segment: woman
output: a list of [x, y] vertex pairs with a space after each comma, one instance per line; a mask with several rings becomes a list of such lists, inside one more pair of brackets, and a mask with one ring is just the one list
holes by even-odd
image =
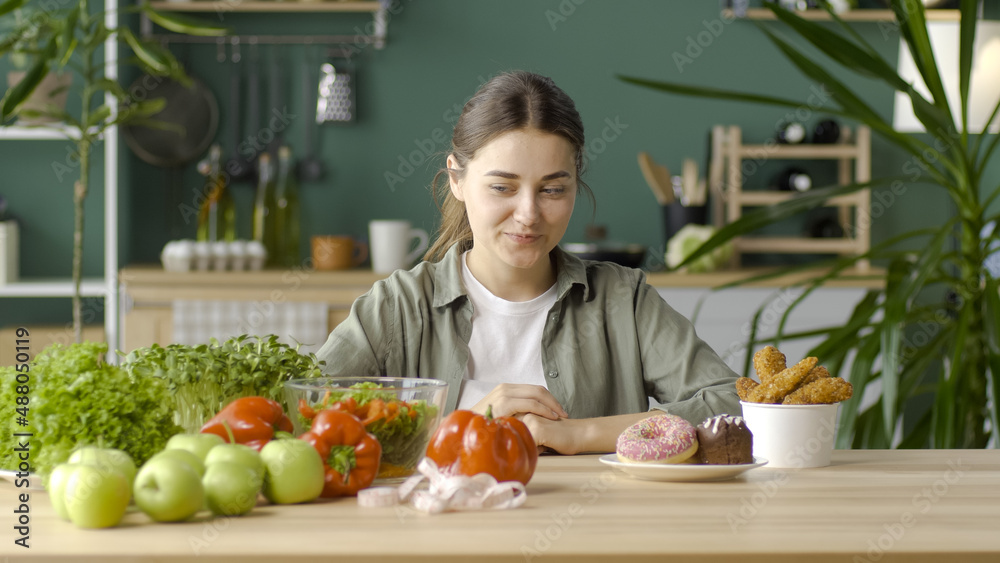
[[[567, 228], [579, 190], [590, 191], [580, 179], [584, 147], [583, 125], [572, 100], [547, 77], [516, 71], [493, 78], [470, 99], [454, 129], [452, 151], [435, 182], [443, 197], [441, 224], [436, 241], [421, 264], [409, 271], [397, 271], [355, 302], [349, 318], [335, 329], [318, 354], [328, 374], [379, 374], [443, 379], [449, 383], [447, 411], [463, 407], [483, 414], [491, 405], [494, 416], [516, 416], [525, 422], [540, 447], [567, 454], [614, 451], [617, 436], [632, 423], [665, 410], [696, 423], [717, 413], [741, 413], [734, 386], [736, 376], [695, 333], [690, 323], [663, 301], [641, 271], [603, 262], [582, 261], [557, 248]], [[648, 396], [663, 404], [650, 411]]]

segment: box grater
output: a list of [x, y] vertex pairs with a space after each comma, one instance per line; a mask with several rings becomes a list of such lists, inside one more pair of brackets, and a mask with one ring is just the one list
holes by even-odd
[[354, 121], [356, 113], [355, 100], [355, 76], [354, 69], [348, 61], [343, 59], [333, 59], [328, 62], [321, 64], [316, 116], [316, 123], [321, 124], [330, 122], [337, 123], [349, 123]]

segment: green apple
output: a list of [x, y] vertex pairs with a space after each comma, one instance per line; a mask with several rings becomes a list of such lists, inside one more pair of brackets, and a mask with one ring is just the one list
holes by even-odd
[[64, 520], [70, 520], [65, 505], [65, 489], [70, 475], [80, 464], [63, 463], [54, 467], [48, 477], [47, 484], [47, 489], [53, 508], [58, 516]]
[[310, 443], [297, 439], [281, 439], [268, 442], [262, 449], [260, 454], [265, 466], [263, 493], [268, 500], [277, 504], [291, 504], [312, 501], [321, 494], [324, 484], [324, 470], [323, 463], [316, 449]]
[[205, 474], [205, 466], [201, 459], [197, 455], [186, 449], [165, 449], [154, 455], [149, 461], [159, 458], [166, 458], [175, 459], [189, 465], [197, 474], [199, 478]]
[[189, 451], [195, 454], [203, 462], [211, 449], [218, 445], [226, 443], [222, 437], [214, 434], [206, 433], [198, 433], [196, 434], [178, 434], [170, 437], [165, 446], [165, 449], [180, 449]]
[[179, 459], [158, 454], [142, 465], [137, 475], [134, 486], [135, 502], [139, 509], [155, 521], [162, 522], [174, 522], [188, 519], [202, 508], [204, 501], [204, 490], [199, 473], [190, 465]]
[[225, 462], [231, 462], [246, 466], [252, 469], [263, 478], [264, 472], [264, 464], [258, 451], [246, 445], [231, 443], [217, 445], [209, 451], [205, 459], [206, 468], [214, 463]]
[[130, 491], [137, 471], [135, 463], [129, 454], [119, 449], [113, 448], [101, 448], [93, 446], [85, 446], [74, 451], [69, 459], [69, 463], [83, 463], [100, 467], [117, 469], [126, 476]]
[[207, 466], [205, 475], [202, 479], [207, 507], [215, 515], [238, 516], [250, 512], [256, 504], [258, 494], [262, 485], [262, 475], [252, 468], [235, 462], [225, 461], [217, 461]]
[[70, 521], [78, 527], [87, 528], [103, 528], [115, 526], [121, 521], [129, 504], [130, 494], [127, 477], [118, 470], [99, 467], [99, 466], [82, 464], [73, 469], [66, 480], [64, 495], [65, 508]]

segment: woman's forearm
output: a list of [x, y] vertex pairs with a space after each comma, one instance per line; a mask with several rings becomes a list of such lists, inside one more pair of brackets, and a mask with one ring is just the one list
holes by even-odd
[[533, 415], [526, 415], [523, 419], [531, 432], [538, 446], [550, 449], [562, 454], [571, 455], [583, 453], [604, 453], [616, 451], [617, 437], [631, 425], [645, 418], [663, 413], [657, 409], [648, 412], [584, 419], [562, 419], [554, 421]]

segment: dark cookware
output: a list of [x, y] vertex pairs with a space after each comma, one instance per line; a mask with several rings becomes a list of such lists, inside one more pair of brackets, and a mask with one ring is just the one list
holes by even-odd
[[180, 234], [176, 219], [179, 215], [180, 199], [180, 177], [183, 166], [195, 160], [205, 152], [214, 138], [218, 127], [219, 111], [217, 100], [211, 90], [197, 78], [191, 77], [191, 84], [187, 86], [167, 77], [143, 75], [134, 82], [128, 91], [137, 99], [165, 99], [164, 109], [148, 118], [149, 124], [134, 123], [122, 127], [122, 133], [129, 148], [142, 160], [152, 165], [167, 168], [167, 201], [169, 210], [171, 235], [177, 238]]
[[560, 246], [565, 251], [585, 260], [610, 261], [627, 267], [638, 268], [643, 264], [646, 253], [646, 247], [639, 244], [595, 243], [565, 243]]

